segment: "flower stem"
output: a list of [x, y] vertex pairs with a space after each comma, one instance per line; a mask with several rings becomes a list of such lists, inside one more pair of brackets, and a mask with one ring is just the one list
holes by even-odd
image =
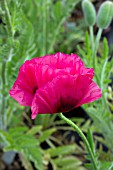
[[42, 3], [43, 1], [43, 43], [42, 50], [43, 50], [41, 55], [45, 55], [47, 52], [47, 10], [46, 1], [43, 0]]
[[95, 48], [94, 35], [93, 31], [93, 27], [91, 25], [89, 28], [90, 34], [90, 38], [92, 51], [92, 57], [93, 61], [92, 59], [93, 63], [93, 67], [95, 70], [95, 51], [94, 53]]
[[102, 30], [103, 29], [99, 28], [96, 39], [95, 44], [95, 52], [94, 50], [95, 54], [96, 55], [99, 44], [100, 38], [101, 38]]
[[98, 48], [100, 39], [101, 38], [102, 30], [103, 29], [99, 28], [96, 38], [95, 43], [93, 50], [93, 66], [95, 70], [95, 60]]
[[3, 60], [1, 73], [1, 78], [2, 82], [1, 80], [2, 84], [2, 103], [1, 108], [0, 121], [0, 129], [2, 129], [2, 130], [6, 128], [4, 127], [5, 125], [4, 117], [5, 111], [5, 103], [6, 105], [5, 98], [4, 90], [6, 83], [5, 85], [6, 81], [5, 76], [6, 62], [4, 61]]
[[93, 53], [94, 50], [94, 38], [93, 27], [91, 25], [89, 28], [90, 34], [90, 38], [92, 50]]
[[96, 159], [95, 161], [94, 155], [92, 151], [89, 143], [87, 139], [83, 133], [77, 125], [72, 122], [72, 121], [67, 118], [61, 113], [60, 112], [59, 117], [62, 119], [68, 124], [76, 130], [76, 131], [80, 136], [85, 144], [90, 155], [92, 160], [92, 162], [94, 166], [95, 170], [98, 170], [98, 168], [96, 164]]

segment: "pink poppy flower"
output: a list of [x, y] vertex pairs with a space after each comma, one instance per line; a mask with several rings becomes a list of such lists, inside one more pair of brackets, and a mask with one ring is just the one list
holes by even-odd
[[38, 113], [39, 114], [65, 112], [66, 112], [83, 104], [91, 102], [100, 98], [102, 95], [101, 89], [98, 86], [92, 79], [94, 75], [94, 70], [91, 68], [86, 68], [84, 64], [80, 58], [77, 55], [73, 54], [70, 55], [61, 53], [60, 52], [52, 55], [46, 55], [46, 56], [25, 61], [25, 62], [20, 68], [19, 73], [17, 79], [14, 84], [9, 93], [15, 100], [19, 102], [19, 104], [25, 106], [29, 106], [31, 107], [32, 115], [31, 114], [32, 119], [34, 119]]

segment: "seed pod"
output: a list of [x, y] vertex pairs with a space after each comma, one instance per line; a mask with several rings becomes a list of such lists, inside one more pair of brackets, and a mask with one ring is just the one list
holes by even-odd
[[109, 1], [107, 1], [103, 3], [100, 7], [97, 17], [97, 25], [98, 27], [103, 29], [108, 27], [110, 25], [113, 15], [113, 3]]
[[88, 0], [83, 0], [82, 3], [82, 8], [84, 13], [85, 19], [86, 22], [88, 26], [93, 26], [95, 24], [96, 20], [96, 12], [94, 7], [92, 3]]

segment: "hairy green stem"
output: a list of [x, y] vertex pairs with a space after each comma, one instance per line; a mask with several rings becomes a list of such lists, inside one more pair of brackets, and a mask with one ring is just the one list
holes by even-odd
[[[89, 27], [90, 35], [91, 45], [92, 51], [93, 65], [94, 71], [96, 68], [95, 69], [96, 63], [96, 56], [99, 44], [100, 38], [101, 38], [102, 30], [103, 29], [99, 28], [96, 38], [96, 40], [94, 40], [94, 38], [93, 27], [91, 27], [93, 26]], [[97, 80], [97, 81], [99, 85], [99, 80], [97, 75], [95, 73], [95, 76]]]
[[101, 38], [102, 30], [103, 29], [99, 28], [96, 39], [95, 44], [95, 52], [94, 50], [95, 54], [96, 55], [99, 44], [100, 38]]
[[90, 155], [92, 160], [92, 162], [94, 166], [95, 170], [98, 170], [98, 168], [96, 164], [96, 159], [95, 161], [94, 155], [92, 151], [88, 141], [84, 134], [83, 133], [77, 125], [72, 122], [72, 121], [67, 118], [61, 113], [60, 112], [59, 117], [62, 119], [68, 124], [75, 129], [77, 133], [78, 133], [85, 144]]
[[[103, 89], [105, 88], [103, 88], [104, 82], [104, 77], [106, 69], [107, 64], [108, 62], [108, 58], [107, 58], [104, 63], [102, 69], [100, 81], [100, 88]], [[102, 99], [103, 103], [103, 107], [105, 105], [106, 101], [105, 92]]]
[[[93, 26], [90, 26], [89, 28], [90, 36], [90, 40], [92, 52], [92, 57], [93, 67], [95, 70], [95, 56], [96, 58], [95, 53], [95, 41], [94, 37]], [[99, 80], [97, 75], [95, 74], [96, 79], [98, 84], [99, 84], [100, 81]]]
[[96, 38], [95, 43], [94, 40], [93, 27], [89, 27], [90, 33], [91, 44], [92, 48], [92, 53], [93, 59], [94, 69], [95, 67], [95, 59], [97, 51], [99, 45], [100, 37], [101, 39], [102, 30], [103, 29], [99, 28]]
[[101, 39], [102, 30], [103, 29], [99, 28], [96, 38], [95, 42], [94, 53], [94, 69], [95, 67], [95, 59], [99, 45], [100, 37]]
[[104, 77], [105, 72], [108, 61], [108, 58], [107, 58], [104, 63], [102, 69], [100, 82], [100, 88], [103, 89], [103, 85]]
[[90, 37], [91, 43], [92, 53], [94, 50], [94, 38], [93, 27], [91, 25], [89, 28], [90, 33]]
[[93, 64], [94, 70], [95, 68], [95, 51], [94, 53], [95, 48], [94, 50], [95, 46], [94, 38], [93, 27], [91, 25], [89, 28], [90, 34], [90, 38], [92, 51]]
[[[101, 39], [102, 29], [100, 27], [99, 29], [96, 37], [94, 49], [93, 53], [94, 53], [93, 63], [94, 69], [96, 69], [95, 66], [96, 65], [95, 60], [97, 53], [97, 52], [99, 45], [100, 37]], [[95, 75], [98, 81], [98, 77], [95, 73]], [[98, 84], [99, 84], [99, 83], [98, 82]]]

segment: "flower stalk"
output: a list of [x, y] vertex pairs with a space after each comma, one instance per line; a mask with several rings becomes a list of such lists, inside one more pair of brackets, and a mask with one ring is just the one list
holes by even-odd
[[95, 170], [99, 170], [98, 169], [94, 155], [92, 151], [89, 143], [87, 139], [83, 133], [77, 125], [72, 122], [72, 121], [67, 118], [61, 113], [60, 112], [59, 117], [72, 127], [74, 128], [81, 138], [85, 144], [88, 151], [91, 157], [93, 165], [94, 165]]
[[99, 45], [99, 42], [101, 37], [102, 31], [104, 29], [99, 28], [96, 38], [95, 43], [95, 51], [94, 51], [96, 55], [97, 51]]
[[93, 66], [95, 70], [95, 60], [97, 52], [99, 46], [99, 42], [101, 37], [102, 31], [104, 29], [99, 28], [96, 38], [93, 49], [92, 53], [93, 51]]
[[[93, 26], [91, 26], [89, 27], [90, 37], [91, 44], [92, 52], [92, 57], [94, 61], [94, 43], [95, 45], [94, 39]], [[93, 63], [94, 63], [94, 62], [93, 61]]]
[[43, 1], [43, 48], [42, 55], [45, 55], [47, 52], [47, 10], [46, 1]]

